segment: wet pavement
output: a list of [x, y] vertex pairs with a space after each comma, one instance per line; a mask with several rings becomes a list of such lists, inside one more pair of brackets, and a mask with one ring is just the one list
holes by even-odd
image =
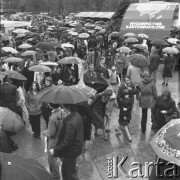
[[[129, 143], [123, 130], [120, 136], [115, 135], [115, 129], [118, 128], [118, 115], [119, 111], [118, 109], [114, 109], [111, 119], [110, 127], [111, 131], [108, 137], [108, 141], [104, 141], [103, 136], [97, 137], [92, 137], [92, 141], [87, 142], [88, 149], [78, 160], [78, 175], [80, 180], [105, 180], [110, 179], [107, 175], [108, 171], [107, 158], [110, 157], [117, 157], [121, 160], [122, 157], [128, 157], [128, 158], [123, 165], [123, 167], [127, 172], [131, 169], [137, 167], [137, 165], [132, 166], [132, 162], [138, 162], [142, 164], [142, 175], [145, 171], [145, 162], [153, 162], [155, 158], [155, 154], [148, 142], [153, 138], [154, 134], [151, 130], [151, 115], [149, 110], [148, 113], [148, 118], [147, 129], [146, 134], [142, 134], [140, 126], [141, 116], [141, 111], [136, 100], [134, 106], [132, 113], [132, 119], [130, 125], [130, 133], [132, 137], [132, 143]], [[18, 144], [19, 148], [16, 152], [24, 156], [36, 159], [37, 160], [48, 169], [47, 155], [44, 151], [44, 138], [42, 134], [40, 139], [34, 139], [32, 135], [30, 125], [23, 130], [13, 137], [14, 141]], [[173, 79], [171, 79], [167, 88], [171, 91], [173, 99], [177, 102], [180, 98], [179, 85], [179, 79], [178, 72], [173, 72]], [[167, 87], [162, 87], [161, 67], [157, 77], [157, 83], [158, 95], [161, 95], [162, 90]], [[125, 180], [130, 179], [145, 180], [148, 179], [144, 177], [128, 178], [126, 177], [119, 171], [116, 179]], [[41, 119], [41, 128], [43, 132], [45, 129], [45, 123], [43, 119]], [[137, 170], [136, 172], [133, 174], [137, 174]]]

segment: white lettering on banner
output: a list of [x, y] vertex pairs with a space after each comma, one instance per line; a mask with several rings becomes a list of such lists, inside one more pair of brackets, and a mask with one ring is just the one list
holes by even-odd
[[162, 22], [130, 22], [130, 24], [128, 25], [126, 25], [126, 29], [165, 29], [165, 25], [162, 24]]

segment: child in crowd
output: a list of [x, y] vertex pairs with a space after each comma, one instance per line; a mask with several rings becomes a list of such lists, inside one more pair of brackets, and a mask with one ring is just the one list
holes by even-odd
[[[125, 88], [122, 92], [122, 98], [118, 99], [117, 100], [119, 109], [120, 109], [119, 119], [119, 123], [121, 127], [125, 130], [127, 137], [129, 141], [129, 142], [133, 142], [132, 141], [129, 131], [128, 124], [130, 123], [131, 117], [132, 106], [133, 106], [132, 100], [129, 95], [129, 91], [126, 89]], [[120, 135], [121, 134], [119, 130], [116, 129], [116, 135]]]

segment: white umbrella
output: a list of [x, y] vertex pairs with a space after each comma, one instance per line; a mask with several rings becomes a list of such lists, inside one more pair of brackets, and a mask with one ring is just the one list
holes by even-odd
[[24, 43], [26, 44], [20, 44], [22, 45], [18, 46], [18, 48], [23, 49], [27, 49], [32, 47], [32, 45], [28, 44]]
[[13, 54], [17, 54], [19, 52], [17, 50], [11, 47], [4, 47], [1, 49], [5, 52], [11, 52]]
[[69, 31], [68, 33], [72, 35], [73, 36], [77, 36], [79, 34], [77, 32]]
[[72, 44], [66, 43], [60, 45], [64, 48], [73, 48], [74, 49], [75, 48]]
[[13, 30], [15, 31], [11, 31], [14, 33], [20, 34], [24, 34], [31, 31], [24, 29], [19, 29], [21, 28], [17, 29]]
[[58, 66], [58, 63], [49, 61], [47, 61], [45, 62], [39, 63], [39, 65], [52, 66]]
[[176, 38], [168, 38], [167, 41], [172, 44], [177, 44], [177, 41], [180, 41]]
[[20, 55], [23, 56], [31, 56], [37, 54], [37, 52], [35, 51], [29, 50], [24, 52]]

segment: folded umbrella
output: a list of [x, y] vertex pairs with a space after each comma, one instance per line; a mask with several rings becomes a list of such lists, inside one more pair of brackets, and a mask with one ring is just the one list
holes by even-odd
[[58, 62], [58, 64], [78, 64], [86, 62], [85, 61], [77, 57], [67, 57], [60, 59]]
[[40, 101], [52, 103], [57, 104], [75, 104], [86, 101], [88, 100], [88, 96], [87, 96], [82, 92], [78, 90], [80, 89], [75, 88], [72, 86], [66, 86], [60, 85], [62, 86], [56, 86], [54, 85], [41, 91], [36, 95], [36, 98]]
[[15, 153], [2, 153], [1, 151], [0, 155], [1, 169], [1, 179], [4, 180], [14, 180], [12, 179], [21, 180], [53, 180], [53, 179], [49, 173], [37, 160], [28, 158], [25, 157]]
[[25, 43], [26, 44], [21, 44], [21, 45], [17, 47], [20, 49], [27, 49], [32, 47], [32, 45]]
[[24, 52], [20, 55], [23, 56], [29, 56], [37, 54], [37, 52], [35, 51], [29, 50]]
[[28, 79], [27, 78], [18, 72], [13, 70], [10, 70], [3, 72], [11, 78], [24, 81]]
[[5, 59], [4, 58], [3, 62], [10, 63], [18, 62], [22, 62], [24, 60], [21, 58], [14, 57], [10, 57]]
[[39, 72], [51, 72], [51, 68], [48, 67], [44, 65], [33, 65], [35, 66], [31, 66], [29, 69], [30, 71]]
[[179, 166], [180, 166], [180, 119], [174, 119], [169, 122], [157, 132], [157, 133], [153, 138], [150, 143], [157, 156], [167, 161], [172, 162]]
[[144, 55], [138, 54], [132, 54], [134, 55], [130, 55], [127, 59], [132, 65], [139, 67], [148, 67], [149, 65], [149, 63], [147, 59]]
[[162, 50], [164, 53], [171, 54], [178, 54], [179, 52], [179, 50], [175, 47], [167, 47]]
[[0, 107], [0, 125], [2, 130], [10, 132], [14, 132], [16, 133], [21, 130], [24, 126], [24, 123], [21, 117], [20, 116], [9, 109], [4, 107]]
[[129, 37], [123, 41], [127, 42], [125, 43], [134, 43], [140, 41], [136, 38], [132, 37]]
[[11, 52], [13, 54], [18, 54], [18, 51], [15, 49], [11, 47], [2, 47], [2, 50], [5, 52]]

